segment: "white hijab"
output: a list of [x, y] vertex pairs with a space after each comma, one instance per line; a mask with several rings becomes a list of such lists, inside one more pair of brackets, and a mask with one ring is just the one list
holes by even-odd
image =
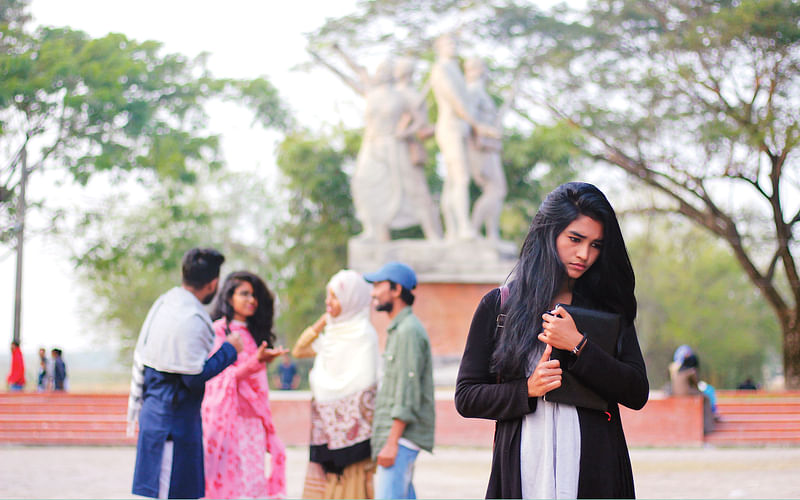
[[371, 299], [370, 295], [371, 287], [358, 272], [350, 270], [341, 270], [332, 277], [327, 288], [333, 292], [341, 304], [341, 313], [335, 317], [328, 317], [324, 332], [313, 342], [312, 347], [317, 354], [309, 378], [313, 397], [319, 401], [330, 401], [348, 396], [374, 385], [377, 381], [377, 366], [378, 356], [377, 335], [369, 317]]
[[335, 317], [327, 317], [327, 324], [337, 324], [349, 321], [365, 312], [369, 315], [369, 309], [371, 302], [371, 286], [366, 282], [361, 274], [352, 270], [341, 270], [334, 275], [328, 283], [326, 288], [334, 293], [341, 305], [341, 313]]

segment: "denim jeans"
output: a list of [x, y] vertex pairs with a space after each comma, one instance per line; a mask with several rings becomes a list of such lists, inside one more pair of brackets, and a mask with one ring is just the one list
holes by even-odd
[[412, 483], [414, 468], [414, 464], [419, 451], [410, 449], [400, 444], [394, 465], [387, 468], [378, 466], [376, 483], [375, 499], [416, 499], [415, 491]]

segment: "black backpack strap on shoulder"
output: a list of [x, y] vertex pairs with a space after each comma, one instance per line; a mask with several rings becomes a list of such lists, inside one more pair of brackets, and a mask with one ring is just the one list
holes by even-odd
[[507, 316], [504, 312], [504, 307], [507, 301], [509, 294], [509, 290], [507, 285], [503, 285], [498, 289], [500, 290], [499, 299], [500, 303], [499, 312], [496, 319], [496, 335], [501, 335], [505, 325], [505, 321]]
[[[503, 333], [506, 319], [505, 308], [509, 294], [508, 286], [502, 285], [500, 288], [498, 314], [496, 318], [495, 338], [494, 340], [495, 344]], [[496, 383], [501, 383], [503, 380], [499, 373], [496, 376]]]

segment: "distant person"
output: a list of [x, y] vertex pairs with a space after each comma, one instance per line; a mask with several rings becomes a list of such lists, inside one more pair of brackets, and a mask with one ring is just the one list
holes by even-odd
[[278, 365], [277, 370], [278, 387], [282, 390], [294, 390], [299, 386], [300, 378], [298, 373], [297, 366], [288, 354], [283, 354], [281, 364]]
[[133, 357], [132, 378], [127, 417], [129, 435], [133, 434], [135, 423], [140, 422], [132, 493], [155, 498], [199, 498], [205, 496], [201, 409], [206, 382], [235, 361], [243, 346], [239, 333], [233, 332], [210, 359], [215, 337], [211, 319], [202, 305], [211, 303], [216, 291], [224, 256], [214, 249], [194, 248], [185, 253], [182, 262], [182, 285], [170, 290], [158, 298], [149, 311], [141, 330]]
[[[275, 430], [269, 400], [269, 388], [266, 365], [287, 352], [284, 348], [274, 346], [275, 336], [273, 332], [274, 300], [272, 294], [261, 278], [246, 270], [229, 274], [216, 300], [212, 314], [216, 336], [212, 352], [224, 345], [226, 337], [233, 332], [240, 335], [243, 345], [237, 360], [219, 375], [206, 383], [206, 392], [202, 403], [203, 439], [205, 454], [205, 496], [211, 498], [282, 498], [286, 496], [285, 449]], [[268, 452], [271, 462], [269, 477], [265, 473], [265, 459]]]
[[[708, 434], [713, 430], [715, 418], [714, 412], [715, 402], [715, 393], [714, 389], [704, 382], [701, 382], [699, 378], [699, 360], [695, 354], [690, 354], [684, 358], [680, 367], [673, 380], [672, 389], [672, 394], [676, 396], [699, 395], [703, 395], [703, 423], [704, 434]], [[701, 385], [705, 390], [701, 390]]]
[[53, 389], [53, 371], [54, 365], [52, 359], [48, 358], [46, 352], [45, 348], [41, 347], [38, 352], [39, 356], [39, 368], [37, 376], [37, 388], [38, 392], [45, 392]]
[[65, 363], [63, 359], [63, 354], [62, 350], [58, 348], [51, 349], [51, 354], [53, 365], [53, 390], [58, 391], [67, 391], [67, 372]]
[[25, 377], [24, 360], [20, 345], [18, 341], [12, 341], [10, 348], [11, 350], [11, 364], [9, 373], [7, 376], [7, 386], [9, 391], [14, 392], [23, 391], [25, 384]]
[[[638, 411], [648, 400], [649, 388], [645, 365], [634, 325], [637, 307], [634, 291], [635, 277], [615, 212], [604, 194], [594, 185], [574, 181], [558, 187], [545, 198], [533, 220], [507, 290], [509, 295], [503, 300], [504, 289], [495, 289], [484, 296], [474, 315], [459, 370], [455, 395], [456, 410], [465, 417], [496, 420], [492, 465], [486, 498], [635, 498], [631, 464], [620, 417], [619, 404]], [[617, 354], [612, 356], [578, 330], [570, 313], [560, 303], [616, 313], [622, 321]], [[564, 369], [596, 392], [608, 404], [606, 411], [550, 401], [542, 396], [561, 386]], [[549, 356], [555, 348], [567, 351], [564, 365]]]
[[699, 393], [698, 384], [699, 380], [697, 370], [699, 362], [696, 354], [688, 354], [681, 362], [676, 373], [672, 378], [672, 395], [677, 396], [682, 396]]
[[737, 386], [738, 391], [739, 390], [756, 390], [759, 388], [758, 387], [750, 377], [747, 377], [744, 381]]
[[713, 420], [715, 422], [719, 421], [721, 417], [718, 412], [716, 401], [716, 392], [715, 387], [705, 381], [701, 380], [698, 383], [698, 388], [701, 393], [708, 399]]
[[376, 332], [370, 321], [371, 288], [357, 271], [341, 270], [332, 277], [326, 287], [325, 313], [302, 333], [292, 351], [293, 356], [300, 358], [314, 357], [314, 363], [308, 377], [312, 394], [311, 409], [311, 431], [309, 465], [304, 486], [302, 498], [374, 498], [371, 438], [377, 383], [378, 343]]
[[[678, 373], [682, 366], [685, 358], [694, 354], [690, 346], [686, 344], [683, 344], [677, 347], [673, 355], [673, 359], [668, 367], [668, 371], [670, 379], [669, 393], [675, 395], [675, 388], [676, 380], [678, 377]], [[683, 388], [679, 388], [679, 392], [683, 391]]]
[[432, 373], [432, 358], [429, 338], [425, 329], [411, 309], [416, 297], [411, 293], [417, 284], [416, 275], [410, 267], [400, 262], [389, 262], [376, 272], [364, 275], [366, 281], [373, 283], [372, 298], [376, 310], [387, 314], [391, 321], [387, 329], [386, 347], [383, 356], [383, 375], [377, 394], [371, 444], [373, 457], [377, 460], [376, 499], [393, 499], [416, 498], [413, 482], [414, 465], [420, 450], [432, 451], [434, 443], [435, 407]]

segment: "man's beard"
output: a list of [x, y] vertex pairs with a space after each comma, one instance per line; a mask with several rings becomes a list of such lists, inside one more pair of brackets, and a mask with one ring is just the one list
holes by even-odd
[[211, 292], [201, 300], [201, 304], [207, 305], [211, 303], [216, 295], [217, 290], [215, 287], [215, 290]]
[[375, 308], [376, 311], [380, 312], [384, 312], [391, 313], [393, 309], [393, 302], [389, 301], [390, 302], [379, 303]]

